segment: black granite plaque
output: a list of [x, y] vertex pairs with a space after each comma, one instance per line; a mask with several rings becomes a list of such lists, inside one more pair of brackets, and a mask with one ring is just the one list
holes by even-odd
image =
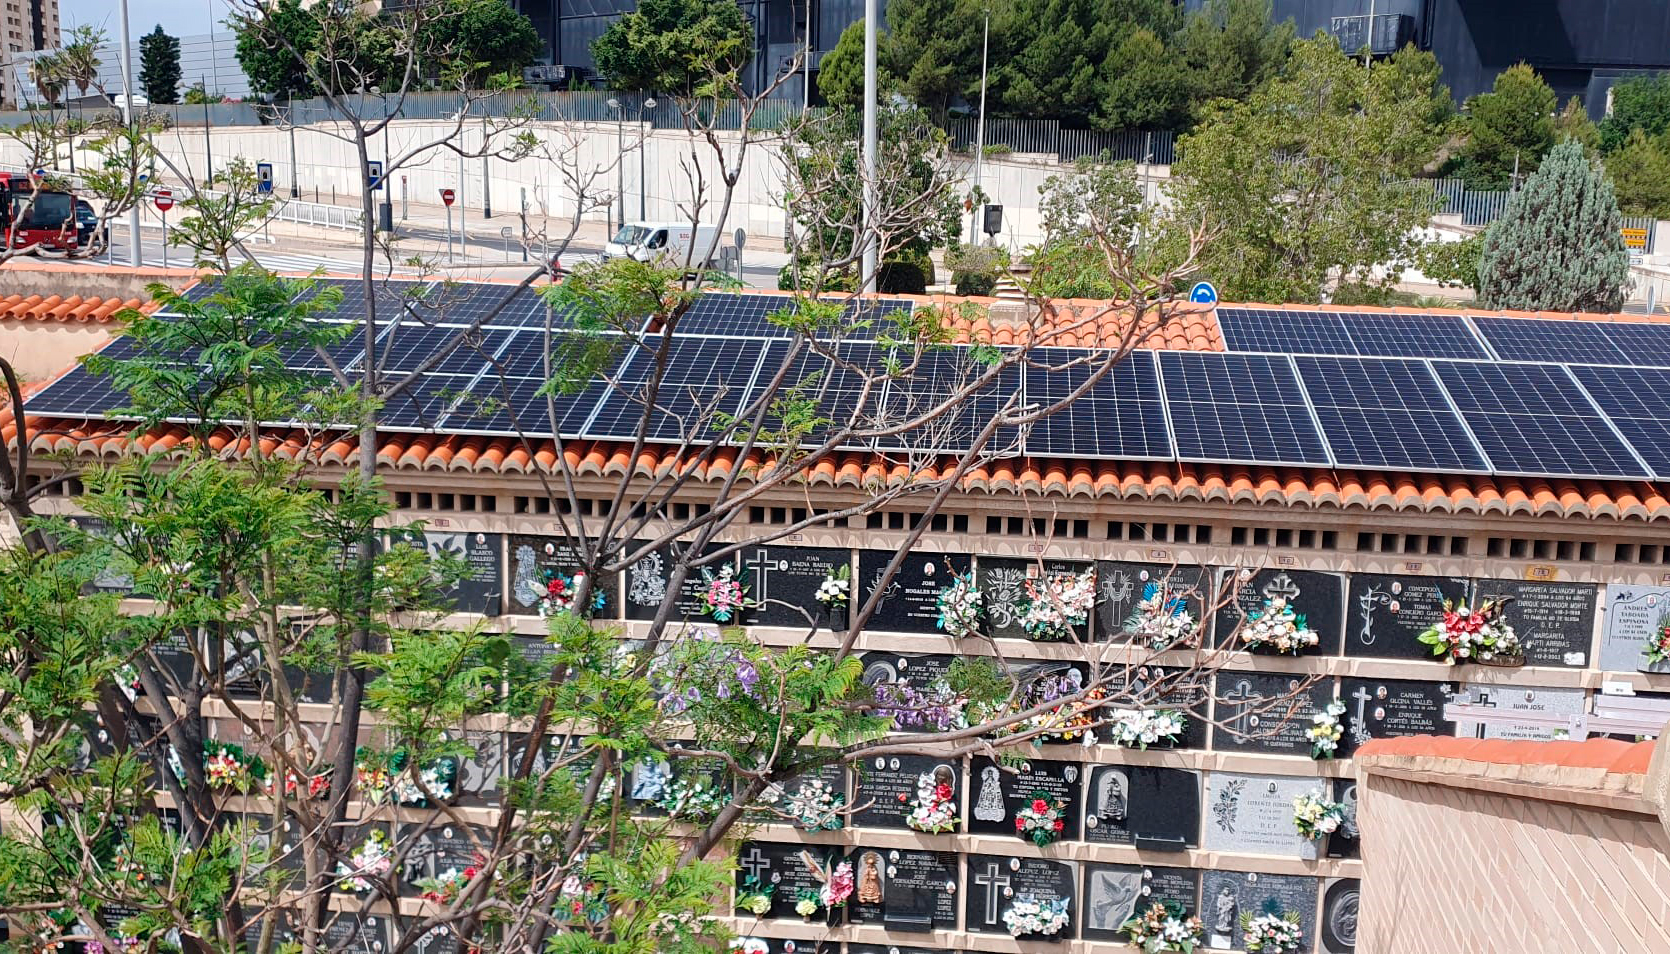
[[1353, 778], [1331, 779], [1331, 798], [1344, 806], [1345, 818], [1340, 828], [1326, 838], [1326, 856], [1332, 858], [1355, 858], [1360, 856], [1359, 830], [1357, 823], [1357, 781]]
[[[422, 535], [423, 545], [432, 559], [448, 558], [457, 564], [457, 572], [461, 574], [454, 585], [447, 587], [442, 596], [460, 612], [498, 616], [504, 601], [503, 536], [495, 533], [425, 531]], [[407, 540], [408, 544], [415, 544], [416, 540]]]
[[454, 925], [437, 925], [420, 936], [414, 943], [412, 948], [415, 954], [458, 954], [464, 948]]
[[1199, 872], [1193, 869], [1119, 865], [1091, 864], [1085, 866], [1084, 906], [1081, 935], [1088, 940], [1125, 941], [1126, 935], [1120, 927], [1132, 917], [1157, 903], [1173, 902], [1191, 914], [1197, 909], [1199, 898]]
[[824, 940], [811, 940], [787, 938], [759, 938], [766, 943], [768, 954], [840, 954], [840, 944], [834, 941]]
[[1095, 843], [1127, 845], [1134, 845], [1134, 837], [1129, 828], [1131, 809], [1132, 789], [1131, 774], [1140, 767], [1127, 765], [1090, 766], [1086, 787], [1083, 832], [1084, 840]]
[[933, 756], [892, 755], [874, 757], [854, 765], [855, 789], [853, 804], [856, 808], [850, 820], [857, 826], [896, 829], [908, 829], [905, 819], [916, 797], [919, 775], [930, 774], [952, 785], [955, 801], [961, 803], [962, 763]]
[[1200, 826], [1200, 780], [1198, 774], [1187, 770], [1152, 766], [1112, 765], [1094, 767], [1087, 787], [1084, 837], [1088, 841], [1136, 846], [1145, 850], [1180, 851], [1198, 845]]
[[465, 730], [458, 734], [473, 751], [459, 758], [457, 786], [459, 804], [497, 803], [506, 769], [505, 737], [502, 733], [482, 730]]
[[1670, 621], [1670, 586], [1654, 586], [1619, 583], [1607, 584], [1605, 618], [1598, 662], [1600, 668], [1610, 671], [1670, 672], [1670, 662], [1649, 663], [1644, 653], [1648, 640]]
[[404, 852], [402, 878], [409, 885], [415, 885], [420, 879], [433, 878], [453, 870], [461, 871], [475, 864], [491, 845], [492, 831], [486, 827], [462, 825], [449, 818], [437, 818], [432, 825], [409, 824], [401, 826], [399, 846]]
[[[675, 542], [645, 554], [630, 565], [625, 572], [624, 590], [621, 598], [627, 619], [653, 620], [665, 600], [673, 568], [681, 558], [687, 544]], [[701, 597], [705, 582], [701, 568], [690, 567], [676, 597], [675, 618], [711, 622]], [[717, 575], [720, 571], [720, 562], [704, 567], [709, 573]], [[628, 545], [631, 552], [636, 552], [640, 544], [636, 542]], [[745, 593], [745, 600], [752, 600], [754, 594]], [[739, 622], [733, 618], [727, 625], [735, 625]], [[746, 622], [748, 617], [745, 611], [741, 622]], [[616, 616], [612, 611], [606, 611], [606, 615]]]
[[[94, 589], [103, 592], [128, 593], [133, 591], [134, 583], [132, 577], [113, 568], [108, 567], [103, 569], [95, 576], [92, 584]], [[112, 535], [104, 519], [90, 516], [71, 516], [65, 518], [70, 525], [97, 539], [108, 541], [112, 540]], [[112, 558], [111, 564], [123, 562], [122, 558]]]
[[1040, 902], [1068, 901], [1069, 922], [1058, 934], [1037, 937], [1027, 936], [1027, 940], [1061, 940], [1073, 937], [1078, 916], [1074, 865], [1041, 859], [971, 854], [967, 858], [964, 896], [965, 930], [978, 933], [1008, 935], [1002, 916], [1018, 898], [1029, 896]]
[[1212, 589], [1212, 578], [1205, 568], [1198, 565], [1097, 561], [1098, 601], [1096, 607], [1096, 638], [1127, 639], [1136, 629], [1136, 615], [1143, 600], [1163, 595], [1171, 612], [1171, 601], [1181, 601], [1181, 608], [1198, 626]]
[[191, 636], [184, 631], [170, 630], [152, 643], [150, 650], [161, 670], [157, 674], [166, 689], [172, 694], [176, 687], [170, 683], [170, 677], [181, 687], [191, 686], [201, 681], [198, 665], [191, 649]]
[[[749, 808], [749, 816], [768, 823], [789, 824], [805, 830], [838, 830], [846, 827], [849, 822], [843, 807], [849, 805], [847, 775], [844, 764], [831, 761], [775, 783], [776, 796], [768, 801], [765, 797], [755, 801]], [[805, 815], [796, 813], [796, 803], [803, 789], [813, 784], [821, 784], [832, 794], [841, 798], [842, 812]], [[832, 759], [836, 753], [813, 750], [818, 754], [828, 754]]]
[[[793, 910], [802, 890], [817, 893], [821, 885], [817, 875], [801, 856], [803, 852], [810, 852], [814, 861], [826, 866], [840, 859], [833, 853], [827, 860], [819, 857], [821, 850], [797, 844], [783, 844], [767, 842], [745, 842], [740, 849], [735, 883], [739, 893], [747, 889], [751, 883], [761, 887], [772, 886], [771, 907], [766, 917], [777, 918], [800, 918]], [[824, 920], [822, 910], [816, 920]]]
[[1473, 597], [1475, 606], [1486, 599], [1512, 598], [1504, 612], [1505, 621], [1513, 626], [1524, 649], [1526, 664], [1583, 668], [1588, 664], [1595, 629], [1598, 592], [1596, 585], [1585, 583], [1546, 583], [1504, 580], [1477, 580]]
[[1345, 655], [1376, 658], [1432, 659], [1431, 647], [1418, 642], [1418, 637], [1442, 617], [1444, 599], [1465, 601], [1472, 581], [1461, 577], [1405, 576], [1366, 574], [1352, 574], [1349, 578], [1345, 642]]
[[1356, 947], [1361, 887], [1358, 879], [1329, 879], [1324, 882], [1321, 919], [1319, 925], [1320, 949], [1323, 954], [1354, 954]]
[[[956, 924], [959, 857], [954, 853], [901, 849], [879, 849], [859, 848], [850, 854], [855, 880], [854, 894], [848, 905], [852, 923], [885, 925], [889, 930], [922, 933], [937, 929], [954, 929]], [[878, 888], [882, 901], [863, 900], [874, 897]]]
[[1038, 798], [1052, 804], [1058, 801], [1063, 802], [1063, 829], [1058, 836], [1059, 841], [1077, 840], [1080, 836], [1083, 807], [1081, 794], [1083, 766], [1079, 763], [1031, 759], [1006, 769], [989, 757], [979, 756], [972, 760], [970, 772], [970, 794], [968, 829], [971, 833], [1016, 835], [1015, 814]]
[[841, 566], [850, 566], [850, 550], [765, 545], [748, 548], [743, 552], [742, 561], [751, 590], [750, 597], [759, 605], [749, 614], [748, 621], [753, 624], [806, 629], [815, 624], [827, 629], [828, 620], [823, 607], [816, 601], [816, 594], [823, 581]]
[[[1090, 568], [1090, 564], [1065, 561], [981, 556], [975, 573], [986, 613], [987, 634], [994, 637], [1027, 638], [1021, 622], [1024, 609], [1030, 598], [1029, 584], [1037, 586], [1039, 581], [1060, 575], [1076, 575]], [[1080, 640], [1089, 639], [1091, 627], [1086, 624], [1074, 633]]]
[[[952, 663], [957, 657], [947, 655], [871, 652], [862, 654], [863, 669], [861, 679], [875, 694], [877, 700], [885, 709], [888, 703], [904, 701], [896, 692], [899, 687], [907, 686], [921, 694], [945, 679]], [[942, 731], [951, 727], [918, 705], [885, 710], [893, 716], [898, 731]]]
[[1214, 627], [1214, 640], [1218, 646], [1240, 646], [1240, 631], [1245, 617], [1263, 611], [1270, 599], [1285, 598], [1298, 616], [1304, 617], [1304, 625], [1318, 634], [1319, 646], [1304, 651], [1301, 655], [1334, 655], [1339, 653], [1343, 625], [1344, 577], [1340, 574], [1298, 570], [1280, 570], [1268, 569], [1252, 572], [1224, 569], [1220, 571], [1219, 585], [1227, 591], [1230, 577], [1235, 574], [1240, 580], [1231, 599], [1216, 612]]
[[1371, 738], [1417, 735], [1454, 735], [1455, 725], [1443, 717], [1443, 706], [1455, 698], [1457, 687], [1454, 683], [1346, 678], [1341, 680], [1340, 697], [1346, 706], [1346, 712], [1342, 720], [1343, 734], [1335, 757], [1346, 757]]
[[266, 861], [254, 867], [259, 871], [271, 869], [300, 872], [304, 866], [301, 845], [301, 831], [298, 821], [288, 814], [275, 828], [272, 814], [265, 812], [257, 812], [234, 816], [242, 831], [240, 838], [250, 846], [251, 853], [263, 855]]
[[[509, 580], [505, 587], [508, 612], [515, 615], [537, 615], [540, 601], [547, 593], [546, 571], [572, 577], [582, 568], [581, 550], [575, 538], [551, 535], [511, 535], [509, 539]], [[619, 579], [617, 574], [606, 574], [601, 579], [593, 581], [595, 588], [603, 593], [604, 601], [602, 608], [593, 610], [594, 617], [602, 619], [620, 619]]]
[[267, 923], [272, 923], [272, 950], [279, 950], [290, 945], [299, 946], [300, 940], [294, 927], [293, 912], [286, 908], [250, 905], [244, 907], [245, 936], [249, 951], [260, 951], [260, 939]]
[[1312, 724], [1312, 716], [1334, 698], [1332, 680], [1325, 677], [1305, 687], [1305, 675], [1220, 671], [1215, 676], [1215, 705], [1217, 725], [1213, 728], [1212, 748], [1229, 751], [1265, 752], [1279, 754], [1310, 755], [1311, 743], [1305, 734]]
[[1280, 915], [1291, 913], [1299, 915], [1301, 930], [1301, 950], [1313, 950], [1316, 935], [1317, 879], [1312, 877], [1229, 871], [1208, 871], [1203, 874], [1200, 915], [1205, 927], [1207, 947], [1243, 950], [1245, 941], [1238, 921], [1243, 912], [1255, 917], [1267, 914]]
[[324, 932], [324, 943], [330, 950], [360, 954], [383, 954], [389, 948], [389, 923], [385, 916], [373, 913], [362, 913], [355, 911], [332, 912]]
[[[969, 572], [973, 563], [970, 555], [927, 552], [913, 552], [906, 556], [897, 573], [885, 583], [882, 596], [866, 628], [872, 630], [925, 633], [941, 632], [937, 626], [939, 592], [949, 584], [952, 576]], [[861, 606], [876, 590], [886, 567], [895, 555], [894, 551], [864, 550], [859, 553], [859, 573], [857, 581], [856, 606]]]
[[[1204, 748], [1207, 743], [1211, 695], [1205, 682], [1206, 676], [1200, 672], [1190, 673], [1178, 667], [1145, 665], [1113, 670], [1108, 675], [1107, 692], [1111, 708], [1136, 708], [1179, 711], [1185, 716], [1185, 727], [1180, 741], [1176, 744], [1162, 743], [1148, 748]], [[1098, 730], [1098, 736], [1104, 741], [1111, 741], [1110, 730]]]

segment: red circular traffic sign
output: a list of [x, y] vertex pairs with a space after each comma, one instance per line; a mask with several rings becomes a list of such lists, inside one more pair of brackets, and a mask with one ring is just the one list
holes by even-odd
[[174, 201], [170, 190], [157, 190], [154, 194], [154, 203], [156, 208], [160, 211], [165, 212], [171, 209], [174, 205]]
[[444, 204], [449, 207], [453, 205], [456, 197], [454, 190], [450, 188], [440, 189], [440, 195]]

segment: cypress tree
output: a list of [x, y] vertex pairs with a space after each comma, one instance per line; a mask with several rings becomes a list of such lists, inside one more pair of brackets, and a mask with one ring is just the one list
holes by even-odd
[[1510, 197], [1504, 215], [1488, 232], [1478, 268], [1480, 302], [1493, 309], [1614, 312], [1620, 308], [1629, 276], [1628, 255], [1621, 232], [1621, 217], [1612, 186], [1598, 167], [1590, 162], [1580, 144], [1569, 139], [1551, 150], [1524, 187]]
[[170, 104], [178, 102], [178, 88], [181, 78], [179, 39], [167, 34], [159, 24], [152, 33], [142, 36], [140, 40], [141, 56], [141, 70], [139, 80], [149, 102], [156, 104]]

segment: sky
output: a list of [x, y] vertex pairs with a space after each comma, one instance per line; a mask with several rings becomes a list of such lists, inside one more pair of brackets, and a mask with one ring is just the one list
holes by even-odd
[[[151, 31], [160, 24], [167, 33], [176, 36], [201, 35], [210, 32], [210, 23], [215, 22], [215, 32], [225, 32], [225, 27], [219, 23], [227, 16], [226, 0], [128, 0], [130, 27], [134, 38]], [[65, 32], [85, 23], [102, 28], [113, 42], [119, 39], [121, 21], [120, 0], [60, 0], [60, 21]]]

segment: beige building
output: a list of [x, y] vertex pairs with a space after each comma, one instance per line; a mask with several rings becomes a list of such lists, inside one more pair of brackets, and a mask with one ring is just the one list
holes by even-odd
[[60, 33], [59, 12], [59, 0], [0, 0], [4, 4], [0, 11], [0, 108], [18, 108], [20, 98], [14, 64], [17, 54], [52, 48], [58, 45]]

